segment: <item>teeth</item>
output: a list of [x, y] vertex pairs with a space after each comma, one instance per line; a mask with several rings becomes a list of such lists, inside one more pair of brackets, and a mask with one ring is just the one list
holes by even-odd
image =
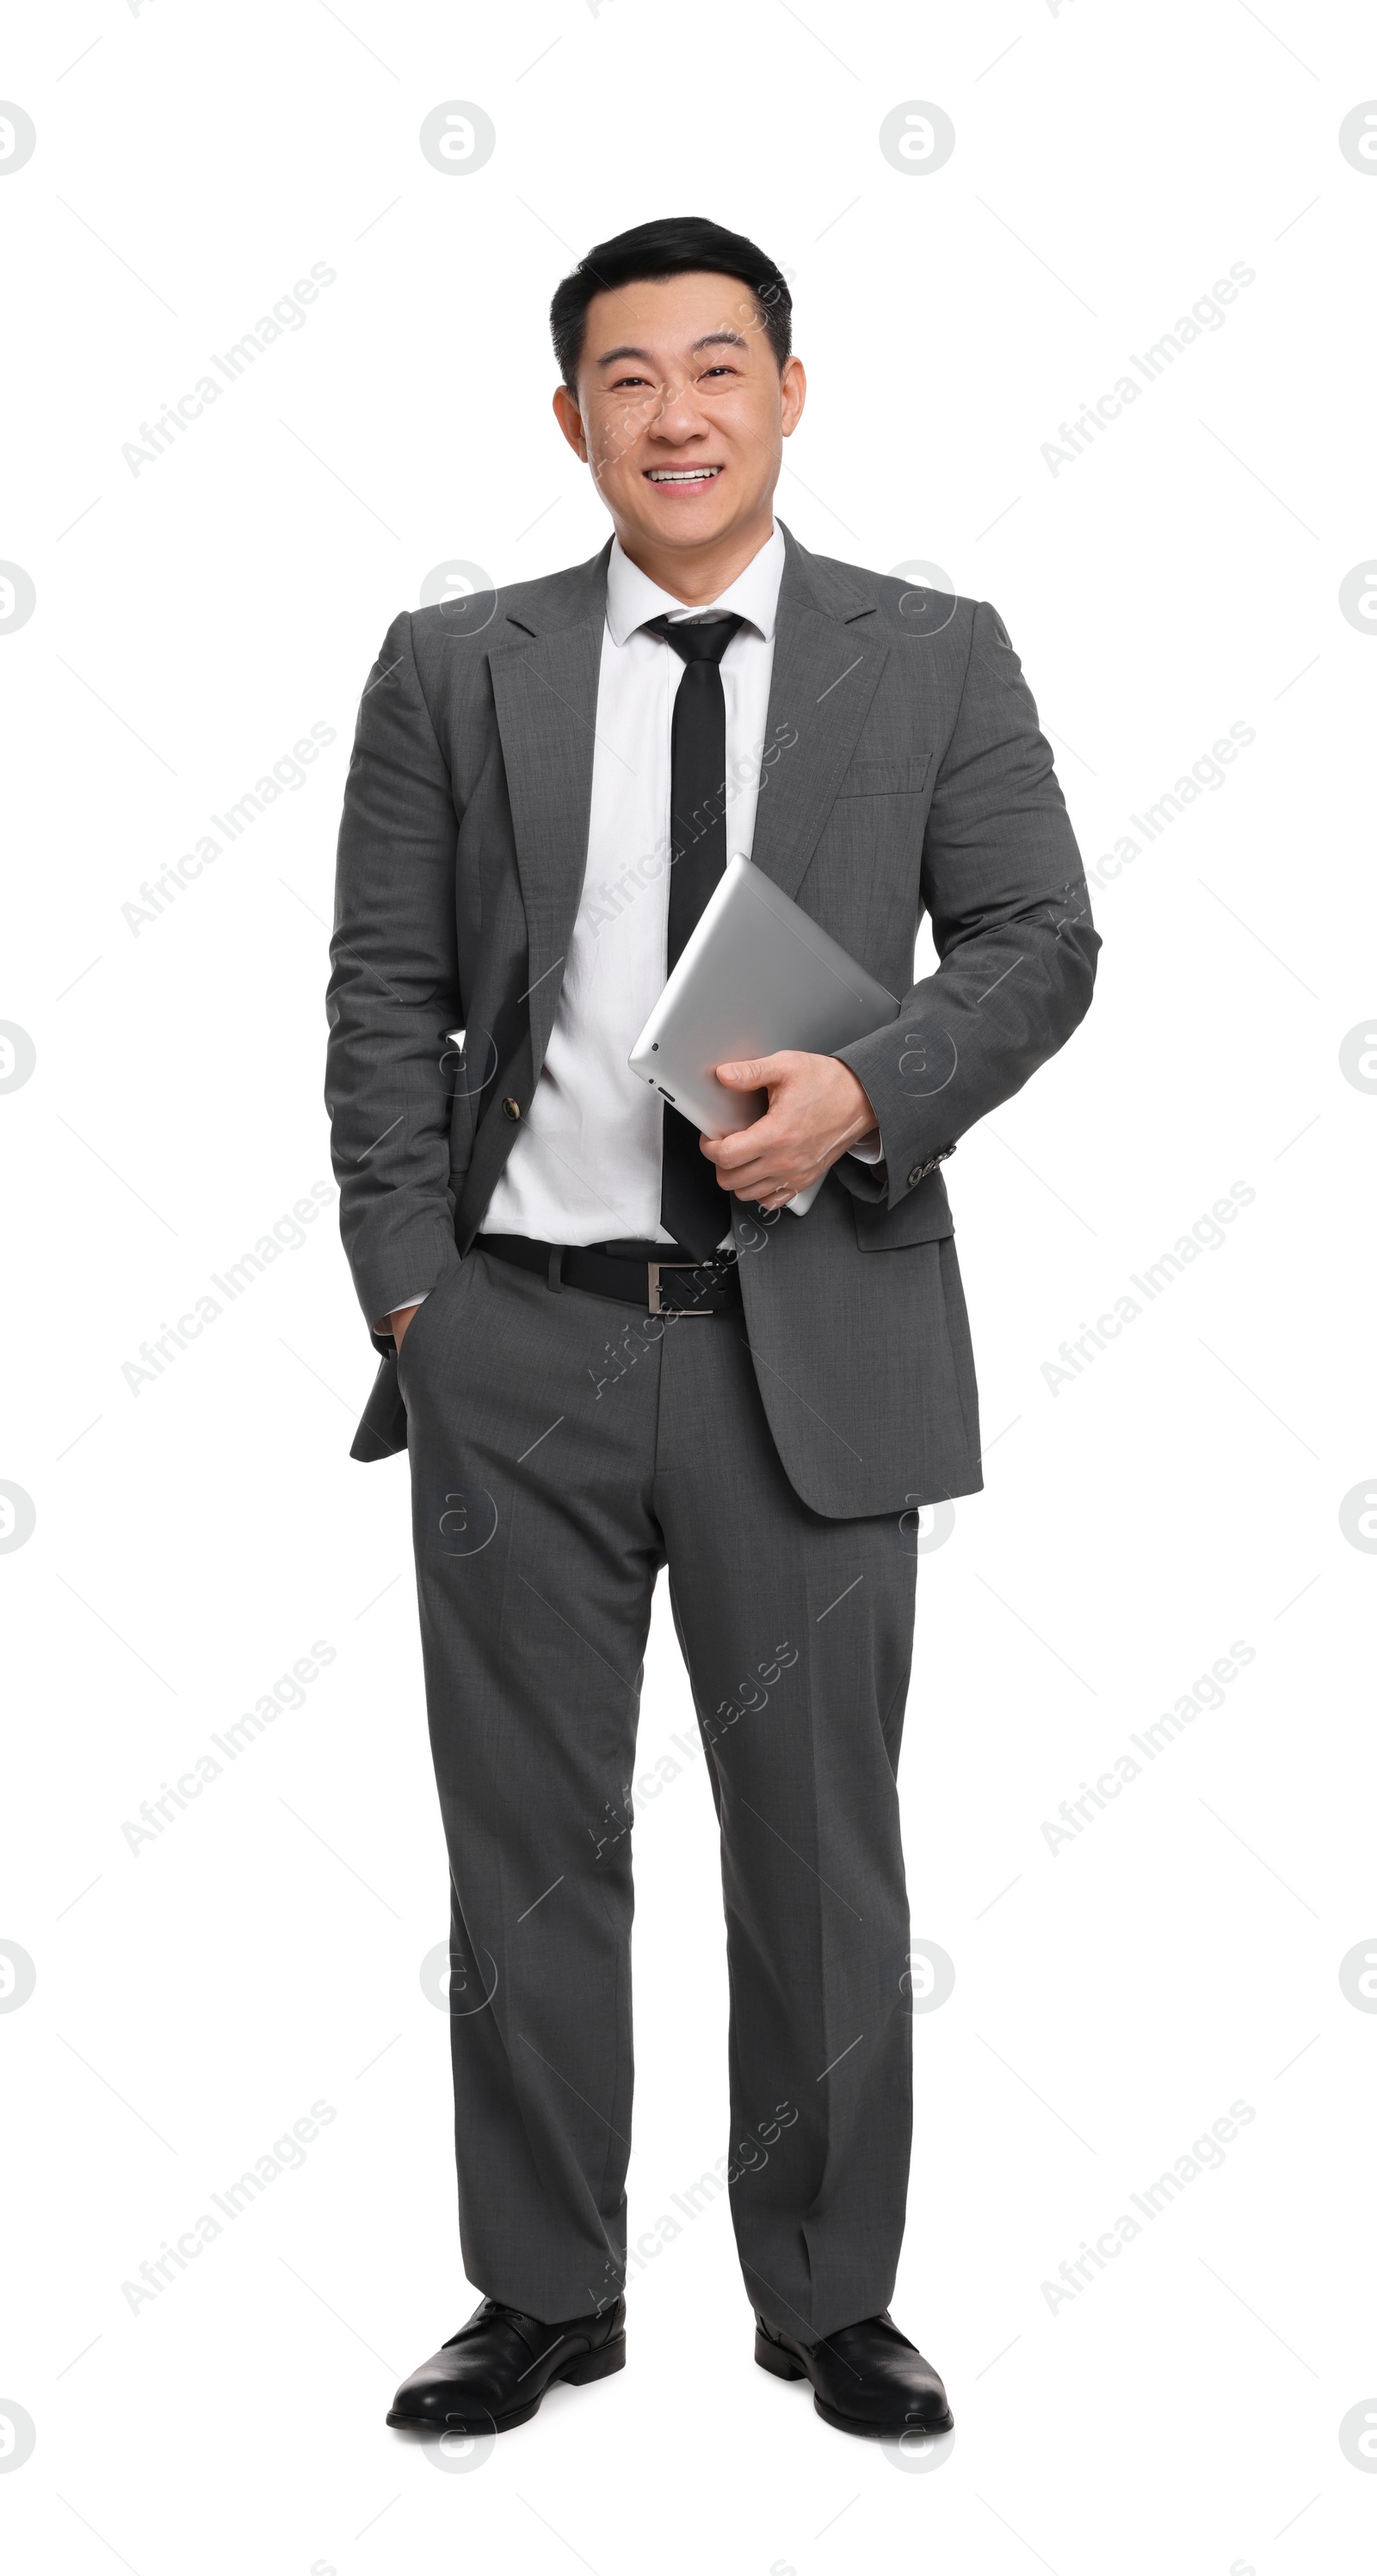
[[683, 482], [713, 479], [719, 469], [712, 468], [682, 470], [664, 469], [652, 469], [648, 478], [659, 482]]

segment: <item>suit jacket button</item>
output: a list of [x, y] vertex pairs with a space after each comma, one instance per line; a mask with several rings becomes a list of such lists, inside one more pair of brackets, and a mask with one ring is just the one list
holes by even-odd
[[514, 1097], [508, 1096], [503, 1100], [502, 1107], [506, 1117], [514, 1121], [519, 1120], [522, 1114], [520, 1103]]
[[919, 1180], [922, 1168], [920, 1165], [910, 1172], [908, 1179], [908, 1186], [914, 1186]]

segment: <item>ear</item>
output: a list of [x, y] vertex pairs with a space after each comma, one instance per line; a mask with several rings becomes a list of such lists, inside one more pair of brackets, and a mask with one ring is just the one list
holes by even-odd
[[783, 437], [791, 435], [802, 413], [806, 397], [806, 378], [802, 363], [792, 354], [786, 362], [781, 378], [781, 425]]
[[562, 383], [556, 390], [552, 399], [554, 414], [567, 441], [583, 464], [589, 463], [589, 451], [577, 400]]

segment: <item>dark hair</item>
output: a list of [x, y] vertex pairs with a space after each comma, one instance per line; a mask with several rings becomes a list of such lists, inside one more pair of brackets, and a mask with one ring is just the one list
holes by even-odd
[[551, 302], [550, 323], [555, 355], [565, 385], [573, 392], [584, 341], [588, 308], [595, 295], [635, 282], [695, 271], [715, 272], [741, 280], [753, 294], [780, 371], [790, 355], [792, 300], [786, 278], [772, 260], [752, 242], [703, 218], [687, 217], [650, 221], [594, 247], [561, 282]]

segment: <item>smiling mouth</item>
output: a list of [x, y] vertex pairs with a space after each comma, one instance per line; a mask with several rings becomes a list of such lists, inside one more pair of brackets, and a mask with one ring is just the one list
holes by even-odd
[[718, 465], [680, 469], [646, 469], [646, 479], [660, 486], [700, 486], [717, 479], [723, 469]]

